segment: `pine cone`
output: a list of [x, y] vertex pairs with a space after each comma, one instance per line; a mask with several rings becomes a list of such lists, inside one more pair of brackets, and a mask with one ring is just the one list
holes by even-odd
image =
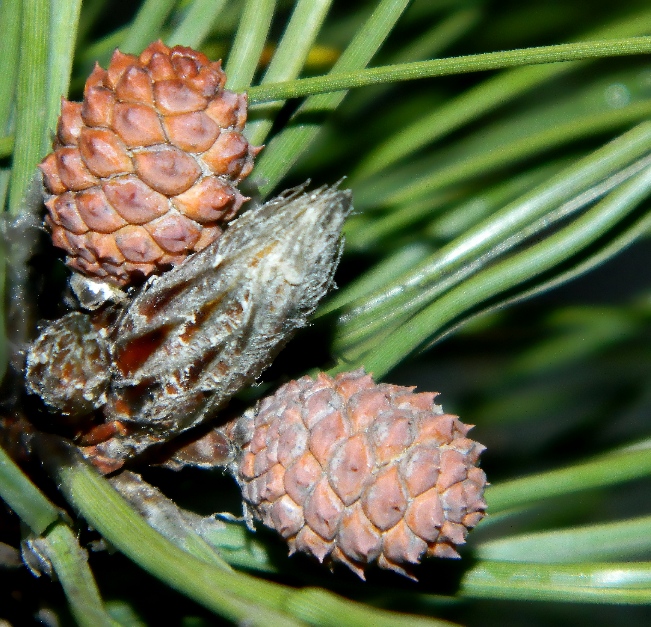
[[305, 326], [308, 318], [331, 287], [341, 248], [340, 236], [344, 221], [352, 208], [350, 191], [324, 187], [307, 193], [301, 186], [246, 212], [231, 224], [220, 239], [175, 268], [154, 278], [129, 300], [111, 332], [110, 351], [113, 375], [103, 412], [107, 421], [129, 424], [129, 431], [84, 452], [89, 458], [113, 469], [126, 460], [212, 418], [233, 396], [260, 375], [298, 328]]
[[251, 147], [241, 132], [246, 120], [247, 96], [222, 89], [226, 79], [219, 62], [211, 63], [205, 55], [180, 45], [170, 49], [160, 42], [151, 43], [138, 58], [116, 50], [106, 71], [97, 65], [86, 83], [83, 103], [63, 101], [53, 150], [40, 165], [48, 193], [46, 222], [51, 230], [54, 244], [68, 252], [67, 265], [83, 273], [122, 286], [180, 263], [189, 254], [204, 248], [222, 233], [221, 225], [234, 217], [245, 199], [235, 186], [253, 169], [253, 159], [261, 148]]
[[236, 438], [243, 443], [242, 453], [233, 470], [253, 515], [281, 534], [289, 543], [291, 553], [301, 551], [323, 560], [342, 562], [364, 579], [364, 566], [376, 560], [379, 566], [411, 577], [404, 564], [417, 564], [424, 554], [445, 557], [458, 557], [455, 546], [464, 543], [468, 531], [483, 518], [486, 505], [482, 496], [486, 481], [484, 472], [476, 466], [484, 446], [465, 437], [470, 428], [432, 403], [435, 393], [414, 393], [412, 388], [375, 383], [362, 370], [331, 377], [321, 373], [315, 382], [307, 376], [282, 386], [273, 396], [263, 399], [256, 410], [246, 413], [235, 428]]

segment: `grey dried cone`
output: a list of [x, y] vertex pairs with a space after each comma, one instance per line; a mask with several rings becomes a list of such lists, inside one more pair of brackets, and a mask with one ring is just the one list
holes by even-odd
[[322, 561], [342, 562], [364, 579], [364, 567], [372, 562], [410, 577], [407, 565], [419, 563], [421, 556], [458, 557], [455, 547], [465, 542], [467, 532], [482, 519], [487, 505], [482, 497], [487, 478], [477, 464], [484, 446], [466, 437], [469, 427], [433, 403], [434, 393], [414, 393], [412, 388], [373, 383], [370, 376], [358, 371], [340, 374], [333, 379], [321, 372], [315, 381], [307, 377], [286, 384], [241, 418], [234, 431], [243, 451], [232, 469], [252, 514], [287, 539], [291, 553], [304, 552]]
[[340, 233], [345, 219], [352, 208], [350, 191], [324, 187], [313, 191], [293, 190], [245, 213], [232, 223], [221, 238], [180, 265], [148, 282], [129, 302], [114, 328], [110, 350], [113, 374], [104, 413], [106, 420], [127, 424], [129, 432], [85, 450], [85, 454], [108, 469], [118, 467], [124, 460], [212, 418], [234, 394], [257, 378], [298, 328], [302, 327], [330, 287], [341, 249]]
[[148, 46], [138, 57], [116, 50], [106, 71], [97, 65], [85, 85], [83, 103], [63, 101], [53, 151], [40, 164], [49, 197], [46, 202], [49, 214], [46, 219], [55, 245], [67, 251], [67, 264], [75, 270], [122, 287], [136, 277], [142, 278], [180, 263], [189, 254], [203, 249], [221, 234], [223, 224], [233, 218], [245, 199], [235, 186], [250, 173], [258, 148], [250, 146], [242, 133], [247, 113], [246, 96], [222, 89], [226, 78], [218, 62], [212, 62], [203, 54], [180, 45], [170, 49], [159, 41]]

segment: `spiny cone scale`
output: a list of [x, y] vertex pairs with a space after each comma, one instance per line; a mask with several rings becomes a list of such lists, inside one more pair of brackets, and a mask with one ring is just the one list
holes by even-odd
[[242, 134], [247, 114], [246, 96], [223, 89], [226, 78], [219, 62], [212, 62], [203, 54], [183, 46], [169, 48], [159, 41], [148, 46], [138, 57], [116, 50], [106, 71], [97, 64], [86, 83], [82, 103], [64, 100], [52, 152], [40, 164], [48, 194], [46, 222], [51, 231], [54, 244], [67, 252], [67, 265], [81, 273], [121, 287], [181, 263], [189, 254], [203, 249], [220, 236], [223, 224], [232, 219], [246, 199], [235, 186], [251, 172], [254, 158], [261, 148], [251, 146]]
[[486, 507], [483, 495], [487, 477], [477, 465], [484, 446], [466, 437], [469, 427], [433, 403], [435, 393], [414, 393], [412, 388], [376, 383], [361, 370], [331, 377], [321, 372], [315, 381], [307, 376], [285, 385], [241, 418], [234, 430], [242, 452], [232, 468], [252, 515], [280, 533], [289, 542], [290, 553], [303, 552], [327, 562], [342, 562], [364, 579], [364, 569], [370, 562], [410, 577], [409, 564], [417, 564], [423, 556], [459, 557], [455, 547], [465, 542], [467, 532], [483, 518]]

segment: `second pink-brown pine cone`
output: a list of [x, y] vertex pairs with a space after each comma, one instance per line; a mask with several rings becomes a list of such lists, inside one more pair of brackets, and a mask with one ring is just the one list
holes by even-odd
[[482, 495], [487, 479], [477, 463], [484, 446], [466, 437], [469, 427], [433, 403], [435, 393], [414, 393], [412, 388], [373, 383], [370, 376], [358, 371], [331, 377], [321, 373], [315, 381], [307, 377], [286, 384], [242, 419], [238, 426], [244, 446], [236, 474], [252, 513], [287, 539], [291, 552], [302, 551], [322, 561], [341, 561], [363, 578], [365, 565], [376, 561], [380, 567], [409, 575], [408, 564], [418, 564], [422, 556], [458, 557], [455, 547], [465, 542], [467, 532], [483, 518], [486, 506]]

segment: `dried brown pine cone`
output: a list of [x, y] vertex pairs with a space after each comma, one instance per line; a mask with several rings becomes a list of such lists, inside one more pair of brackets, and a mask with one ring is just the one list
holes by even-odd
[[219, 62], [211, 63], [205, 55], [180, 45], [170, 49], [159, 41], [148, 46], [138, 58], [116, 50], [106, 71], [97, 65], [86, 83], [83, 103], [63, 101], [53, 152], [40, 163], [49, 197], [46, 202], [49, 214], [45, 220], [51, 229], [54, 244], [68, 252], [67, 265], [87, 275], [97, 277], [120, 287], [181, 262], [191, 252], [202, 250], [222, 233], [221, 225], [234, 217], [245, 199], [235, 186], [250, 173], [258, 148], [252, 147], [242, 135], [247, 109], [246, 95], [224, 90], [225, 77]]
[[282, 386], [273, 396], [263, 399], [256, 409], [244, 415], [236, 427], [237, 438], [243, 442], [243, 451], [233, 469], [252, 514], [280, 533], [289, 543], [291, 553], [302, 551], [320, 560], [342, 562], [363, 578], [365, 565], [377, 561], [378, 566], [410, 576], [406, 565], [419, 563], [422, 556], [458, 557], [455, 547], [464, 543], [468, 531], [483, 518], [486, 506], [483, 496], [486, 480], [484, 472], [476, 466], [484, 446], [466, 437], [469, 427], [433, 403], [434, 393], [414, 393], [412, 388], [375, 383], [362, 370], [338, 375], [335, 379], [321, 373], [314, 382], [308, 376]]

